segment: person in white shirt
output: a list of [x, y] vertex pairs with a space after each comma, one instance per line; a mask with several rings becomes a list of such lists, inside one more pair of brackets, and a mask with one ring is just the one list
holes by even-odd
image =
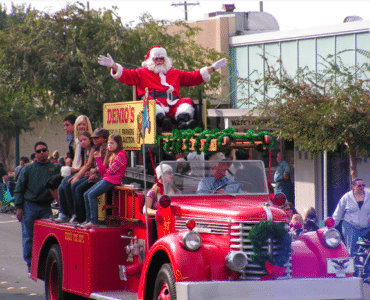
[[337, 226], [341, 220], [343, 220], [342, 227], [342, 231], [344, 238], [344, 242], [351, 257], [355, 255], [357, 247], [356, 243], [359, 237], [365, 237], [370, 231], [370, 193], [364, 190], [365, 185], [362, 179], [357, 178], [351, 183], [352, 187], [352, 190], [343, 195], [339, 201], [333, 215], [333, 219], [335, 220], [335, 226]]

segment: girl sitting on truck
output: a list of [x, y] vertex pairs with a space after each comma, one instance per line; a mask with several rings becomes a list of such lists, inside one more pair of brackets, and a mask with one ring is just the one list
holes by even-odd
[[[173, 170], [171, 166], [167, 164], [163, 164], [156, 167], [156, 173], [158, 180], [162, 182], [165, 187], [165, 191], [169, 194], [182, 194], [182, 192], [174, 185], [173, 180]], [[143, 210], [144, 215], [147, 211], [148, 216], [155, 216], [157, 211], [158, 200], [162, 195], [160, 192], [160, 187], [155, 183], [152, 188], [148, 192], [146, 196], [146, 205], [144, 205]]]
[[[71, 183], [76, 173], [65, 177], [62, 182], [58, 189], [59, 200], [59, 204], [60, 208], [59, 211], [59, 215], [54, 221], [61, 223], [65, 223], [70, 221], [74, 222], [76, 218], [74, 207], [74, 200]], [[81, 131], [78, 136], [79, 144], [82, 150], [82, 155], [84, 163], [79, 170], [80, 171], [86, 164], [88, 160], [91, 153], [93, 153], [92, 148], [93, 144], [90, 132], [86, 131]], [[70, 173], [73, 168], [74, 167], [62, 167], [62, 175], [63, 173], [63, 169], [66, 168]]]
[[95, 151], [94, 155], [99, 173], [102, 175], [102, 179], [95, 184], [88, 190], [84, 193], [84, 197], [86, 210], [86, 221], [82, 224], [86, 228], [92, 228], [98, 226], [98, 196], [102, 195], [112, 188], [113, 186], [120, 185], [125, 175], [127, 164], [127, 155], [123, 148], [122, 137], [117, 134], [111, 134], [108, 139], [108, 150], [103, 162], [100, 150]]

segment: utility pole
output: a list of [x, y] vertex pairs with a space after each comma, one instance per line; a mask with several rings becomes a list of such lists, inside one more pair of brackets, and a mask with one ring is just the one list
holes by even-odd
[[171, 6], [184, 6], [185, 16], [185, 21], [188, 21], [188, 7], [190, 4], [190, 6], [194, 5], [198, 5], [200, 4], [199, 2], [195, 3], [187, 3], [185, 0], [184, 2], [176, 3], [172, 3]]

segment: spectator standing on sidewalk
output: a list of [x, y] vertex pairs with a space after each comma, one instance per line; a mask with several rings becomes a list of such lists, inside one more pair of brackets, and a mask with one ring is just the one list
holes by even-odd
[[7, 177], [7, 173], [3, 164], [1, 162], [0, 164], [0, 203], [2, 203], [4, 199], [4, 193], [6, 190], [6, 184], [8, 179]]
[[23, 256], [27, 264], [28, 269], [30, 272], [32, 253], [33, 231], [34, 222], [39, 219], [48, 219], [52, 215], [51, 206], [53, 199], [53, 197], [45, 186], [46, 181], [53, 175], [60, 173], [61, 165], [52, 163], [48, 160], [49, 151], [46, 143], [39, 141], [34, 146], [36, 159], [34, 163], [25, 166], [20, 175], [14, 191], [14, 202], [16, 209], [16, 214], [17, 218], [22, 224], [22, 234]]
[[283, 152], [279, 152], [276, 159], [278, 163], [278, 166], [275, 172], [274, 176], [274, 180], [276, 184], [275, 189], [275, 193], [284, 193], [288, 201], [294, 204], [294, 198], [293, 185], [290, 178], [291, 174], [291, 169], [289, 164], [284, 158]]
[[16, 181], [17, 181], [21, 171], [25, 165], [29, 163], [29, 161], [28, 157], [21, 157], [19, 162], [20, 164], [16, 167], [14, 172], [15, 180]]
[[352, 190], [343, 195], [339, 201], [333, 214], [333, 218], [335, 221], [335, 226], [338, 226], [340, 221], [343, 220], [342, 225], [342, 233], [344, 238], [344, 242], [350, 255], [351, 256], [355, 256], [357, 248], [357, 241], [359, 237], [365, 237], [370, 231], [370, 221], [369, 217], [370, 213], [370, 193], [364, 190], [365, 186], [363, 179], [358, 178], [351, 182]]

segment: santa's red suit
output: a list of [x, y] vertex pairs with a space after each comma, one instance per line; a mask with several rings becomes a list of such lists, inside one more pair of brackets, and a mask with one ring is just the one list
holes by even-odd
[[[118, 70], [116, 74], [112, 74], [112, 76], [127, 85], [136, 85], [138, 97], [141, 98], [145, 93], [145, 88], [148, 87], [150, 95], [154, 90], [157, 95], [156, 100], [156, 113], [158, 114], [162, 113], [176, 119], [179, 114], [186, 113], [193, 117], [194, 112], [193, 101], [189, 98], [180, 98], [180, 86], [195, 86], [210, 80], [210, 75], [208, 72], [206, 67], [196, 71], [191, 72], [187, 72], [171, 68], [166, 74], [161, 73], [157, 74], [145, 67], [132, 70], [128, 69], [124, 69], [118, 64]], [[167, 95], [169, 97], [163, 97]]]
[[98, 58], [98, 64], [111, 68], [111, 75], [115, 78], [128, 85], [136, 85], [138, 96], [141, 97], [145, 94], [145, 88], [149, 88], [149, 92], [151, 95], [151, 99], [156, 98], [156, 105], [157, 123], [164, 131], [168, 131], [172, 129], [172, 123], [171, 118], [176, 120], [178, 129], [194, 128], [196, 124], [194, 117], [194, 109], [192, 100], [188, 98], [180, 98], [180, 86], [193, 86], [198, 85], [204, 82], [208, 82], [211, 78], [210, 74], [216, 70], [228, 66], [228, 60], [223, 58], [213, 63], [212, 66], [206, 67], [196, 71], [188, 72], [172, 69], [172, 63], [171, 59], [167, 57], [167, 53], [165, 49], [157, 45], [151, 48], [146, 55], [145, 60], [142, 64], [143, 68], [139, 68], [135, 70], [129, 70], [125, 69], [120, 65], [115, 62], [108, 52], [107, 56], [100, 55]]

